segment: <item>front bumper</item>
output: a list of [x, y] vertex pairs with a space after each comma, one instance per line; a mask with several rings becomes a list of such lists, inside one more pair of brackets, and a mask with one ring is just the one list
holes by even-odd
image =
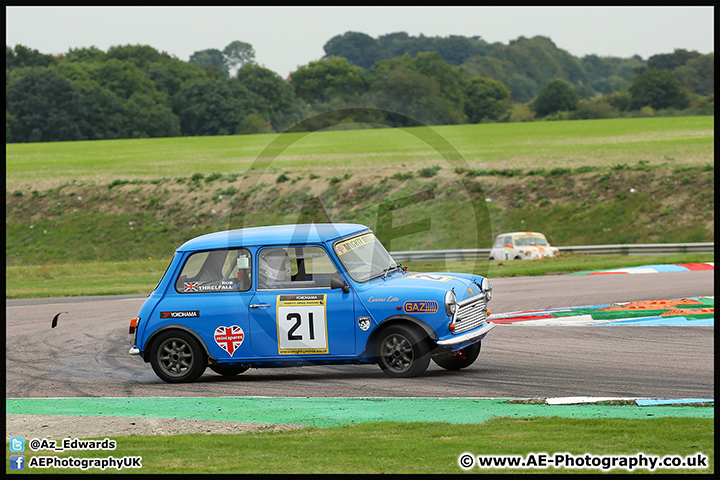
[[436, 343], [440, 346], [453, 346], [464, 343], [473, 341], [483, 337], [496, 326], [493, 322], [486, 322], [480, 327], [460, 335], [439, 339]]

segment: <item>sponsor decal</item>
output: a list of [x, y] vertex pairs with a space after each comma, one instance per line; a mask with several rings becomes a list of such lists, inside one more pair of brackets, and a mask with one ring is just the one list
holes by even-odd
[[232, 356], [238, 349], [244, 341], [244, 333], [241, 327], [236, 325], [230, 326], [221, 326], [216, 329], [214, 333], [214, 339], [218, 346], [224, 350]]
[[437, 301], [409, 301], [404, 303], [404, 311], [408, 313], [435, 313], [439, 310], [439, 305]]
[[318, 305], [316, 304], [324, 305], [326, 295], [322, 294], [300, 294], [296, 295], [279, 295], [278, 298], [279, 305], [281, 304], [286, 306], [291, 305]]
[[370, 233], [336, 244], [335, 249], [336, 253], [340, 256], [354, 249], [367, 244], [377, 241], [375, 234]]
[[376, 298], [372, 296], [370, 296], [368, 302], [368, 303], [387, 302], [395, 302], [399, 301], [399, 297], [390, 296], [386, 298]]
[[358, 324], [359, 328], [363, 331], [367, 331], [370, 328], [371, 324], [371, 317], [365, 316], [362, 316], [358, 317]]
[[200, 317], [200, 310], [192, 310], [190, 311], [174, 311], [160, 312], [160, 319], [175, 318], [196, 318]]
[[325, 354], [329, 353], [327, 336], [326, 301], [327, 294], [300, 294], [298, 295], [277, 295], [278, 354]]

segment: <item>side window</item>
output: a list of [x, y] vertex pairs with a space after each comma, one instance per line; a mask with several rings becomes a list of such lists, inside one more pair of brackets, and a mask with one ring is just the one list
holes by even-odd
[[330, 278], [339, 275], [334, 265], [323, 248], [310, 246], [306, 247], [265, 248], [259, 252], [258, 261], [259, 265], [258, 278], [259, 289], [269, 289], [326, 288], [330, 288]]
[[505, 237], [503, 236], [498, 236], [494, 244], [494, 248], [503, 248], [506, 246], [505, 241]]
[[175, 284], [175, 289], [180, 293], [198, 293], [231, 292], [245, 291], [249, 290], [252, 283], [251, 270], [251, 257], [249, 251], [245, 249], [225, 249], [193, 253], [187, 260]]

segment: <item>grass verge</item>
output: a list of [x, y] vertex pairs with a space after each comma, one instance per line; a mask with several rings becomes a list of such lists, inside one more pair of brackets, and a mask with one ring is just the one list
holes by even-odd
[[410, 269], [417, 271], [445, 271], [461, 273], [475, 273], [493, 278], [523, 276], [532, 276], [553, 275], [596, 270], [624, 268], [647, 265], [697, 263], [714, 262], [714, 253], [694, 253], [692, 254], [653, 255], [639, 255], [635, 256], [621, 255], [581, 255], [569, 254], [556, 257], [533, 261], [519, 260], [497, 261], [482, 261], [418, 262], [410, 264]]
[[[524, 457], [529, 453], [570, 454], [577, 456], [633, 455], [690, 457], [700, 453], [709, 458], [707, 468], [657, 468], [652, 473], [714, 473], [714, 419], [664, 418], [643, 420], [539, 418], [521, 419], [497, 417], [481, 424], [461, 425], [442, 423], [409, 423], [391, 422], [369, 423], [330, 428], [311, 428], [281, 432], [260, 432], [234, 435], [198, 434], [157, 437], [130, 436], [116, 438], [117, 448], [111, 453], [113, 457], [142, 456], [142, 469], [124, 472], [157, 474], [162, 473], [335, 474], [464, 473], [457, 463], [460, 455], [467, 452], [475, 455], [518, 455]], [[476, 464], [471, 473], [603, 473], [600, 468], [519, 468], [481, 469]], [[110, 452], [74, 451], [57, 454], [53, 452], [27, 452], [26, 465], [32, 455], [56, 455], [60, 457], [89, 458], [108, 457]], [[65, 469], [35, 470], [26, 468], [23, 473], [81, 473]], [[629, 473], [624, 469], [612, 469], [611, 473]], [[649, 469], [634, 469], [635, 473], [650, 473]], [[99, 473], [99, 469], [89, 469], [86, 473]]]

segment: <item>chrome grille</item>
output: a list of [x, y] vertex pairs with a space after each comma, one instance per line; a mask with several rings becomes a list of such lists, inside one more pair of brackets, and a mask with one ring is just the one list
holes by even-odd
[[455, 329], [454, 333], [460, 333], [468, 331], [478, 327], [485, 323], [486, 319], [486, 302], [484, 293], [458, 303], [458, 307], [455, 315], [453, 321], [455, 325]]

